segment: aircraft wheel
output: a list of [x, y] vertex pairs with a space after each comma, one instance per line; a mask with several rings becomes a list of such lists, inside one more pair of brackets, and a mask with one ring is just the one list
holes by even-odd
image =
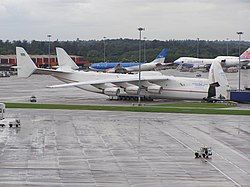
[[199, 154], [197, 153], [195, 153], [195, 158], [199, 158]]
[[9, 124], [9, 127], [12, 127], [12, 124]]

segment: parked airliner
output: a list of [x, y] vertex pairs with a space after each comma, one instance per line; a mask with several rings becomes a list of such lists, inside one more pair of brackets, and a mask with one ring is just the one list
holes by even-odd
[[[75, 65], [71, 61], [68, 65], [67, 62], [56, 70], [39, 68], [37, 67], [23, 48], [17, 46], [16, 50], [18, 77], [28, 77], [35, 73], [50, 75], [64, 82], [66, 84], [54, 85], [48, 87], [52, 88], [75, 87], [92, 92], [103, 94], [108, 96], [129, 97], [139, 96], [139, 87], [138, 74], [121, 74], [113, 73], [91, 72], [78, 71], [74, 70]], [[168, 76], [164, 75], [159, 72], [151, 71], [146, 71], [141, 73], [141, 86], [140, 97], [155, 99], [155, 98], [170, 99], [177, 99], [200, 100], [204, 98], [215, 97], [221, 97], [228, 98], [228, 94], [229, 86], [225, 75], [220, 64], [218, 63], [213, 63], [210, 70], [208, 79], [198, 78], [192, 78]], [[59, 58], [69, 58], [65, 51], [65, 53], [59, 53]]]
[[[102, 62], [98, 63], [93, 63], [89, 68], [94, 71], [111, 72], [109, 73], [122, 72], [126, 73], [129, 72], [139, 71], [139, 62]], [[158, 55], [155, 60], [151, 61], [153, 62], [147, 63], [141, 62], [141, 70], [144, 71], [154, 70], [156, 68], [160, 66], [164, 66], [165, 65], [164, 62], [166, 57], [168, 53], [168, 49], [166, 49], [164, 48]]]
[[[222, 66], [227, 68], [230, 67], [238, 66], [239, 62], [239, 57], [233, 56], [219, 56], [213, 59], [206, 59], [190, 57], [181, 57], [174, 61], [174, 65], [175, 64], [185, 67], [192, 68], [203, 68], [207, 66], [209, 66], [214, 62], [220, 62]], [[250, 63], [250, 48], [249, 48], [244, 52], [240, 55], [241, 66], [247, 66], [248, 63]]]

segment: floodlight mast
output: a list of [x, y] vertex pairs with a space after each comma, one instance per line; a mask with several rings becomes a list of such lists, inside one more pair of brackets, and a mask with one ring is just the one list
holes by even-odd
[[51, 52], [50, 47], [50, 39], [52, 35], [50, 34], [47, 35], [47, 36], [49, 39], [48, 54], [49, 54], [48, 61], [48, 67], [51, 68], [50, 59], [50, 50]]
[[138, 28], [139, 34], [139, 83], [138, 87], [139, 85], [138, 94], [138, 106], [142, 105], [141, 104], [141, 99], [140, 95], [141, 89], [141, 35], [142, 31], [145, 31], [145, 28], [140, 27]]
[[240, 57], [241, 51], [240, 50], [241, 36], [241, 35], [244, 33], [240, 31], [236, 33], [239, 35], [239, 45], [238, 43], [239, 47], [238, 45], [239, 49], [239, 59], [238, 72], [239, 72], [238, 77], [239, 75], [238, 83], [239, 91], [241, 91], [241, 87], [240, 89], [241, 85], [240, 86], [241, 82], [241, 72]]
[[103, 56], [104, 54], [103, 58], [103, 62], [106, 62], [106, 44], [105, 43], [106, 37], [104, 35], [103, 40], [103, 48], [104, 46], [103, 51]]

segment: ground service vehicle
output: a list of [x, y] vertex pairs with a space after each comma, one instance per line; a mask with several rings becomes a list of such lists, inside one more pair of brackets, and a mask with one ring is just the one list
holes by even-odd
[[4, 118], [5, 109], [5, 105], [4, 103], [0, 103], [0, 127], [8, 126], [11, 127], [20, 127], [20, 119], [10, 118]]
[[211, 158], [212, 154], [212, 150], [211, 147], [209, 147], [203, 146], [205, 147], [201, 147], [200, 150], [195, 152], [195, 158]]

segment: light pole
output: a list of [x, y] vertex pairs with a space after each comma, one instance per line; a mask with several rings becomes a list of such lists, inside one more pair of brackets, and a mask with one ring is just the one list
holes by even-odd
[[48, 67], [51, 68], [50, 63], [50, 39], [52, 35], [50, 34], [47, 35], [48, 39], [49, 37], [49, 42], [48, 55], [49, 53], [48, 62]]
[[228, 50], [229, 40], [228, 42], [229, 38], [227, 38], [227, 57], [228, 55]]
[[146, 39], [148, 38], [144, 37], [143, 36], [144, 42], [144, 63], [146, 63]]
[[199, 56], [199, 38], [197, 38], [197, 59]]
[[241, 72], [240, 59], [240, 52], [241, 54], [240, 49], [241, 35], [244, 33], [242, 32], [237, 32], [237, 33], [239, 36], [239, 63], [238, 67], [239, 75], [239, 81], [238, 79], [239, 83], [239, 92], [240, 90], [240, 86]]
[[146, 30], [145, 29], [145, 28], [140, 27], [138, 28], [139, 32], [139, 82], [138, 97], [138, 106], [142, 105], [141, 104], [140, 91], [141, 93], [141, 32]]
[[103, 58], [104, 62], [107, 60], [105, 58], [106, 54], [106, 50], [105, 41], [106, 37], [103, 37], [103, 46], [104, 44], [103, 55], [104, 55]]

